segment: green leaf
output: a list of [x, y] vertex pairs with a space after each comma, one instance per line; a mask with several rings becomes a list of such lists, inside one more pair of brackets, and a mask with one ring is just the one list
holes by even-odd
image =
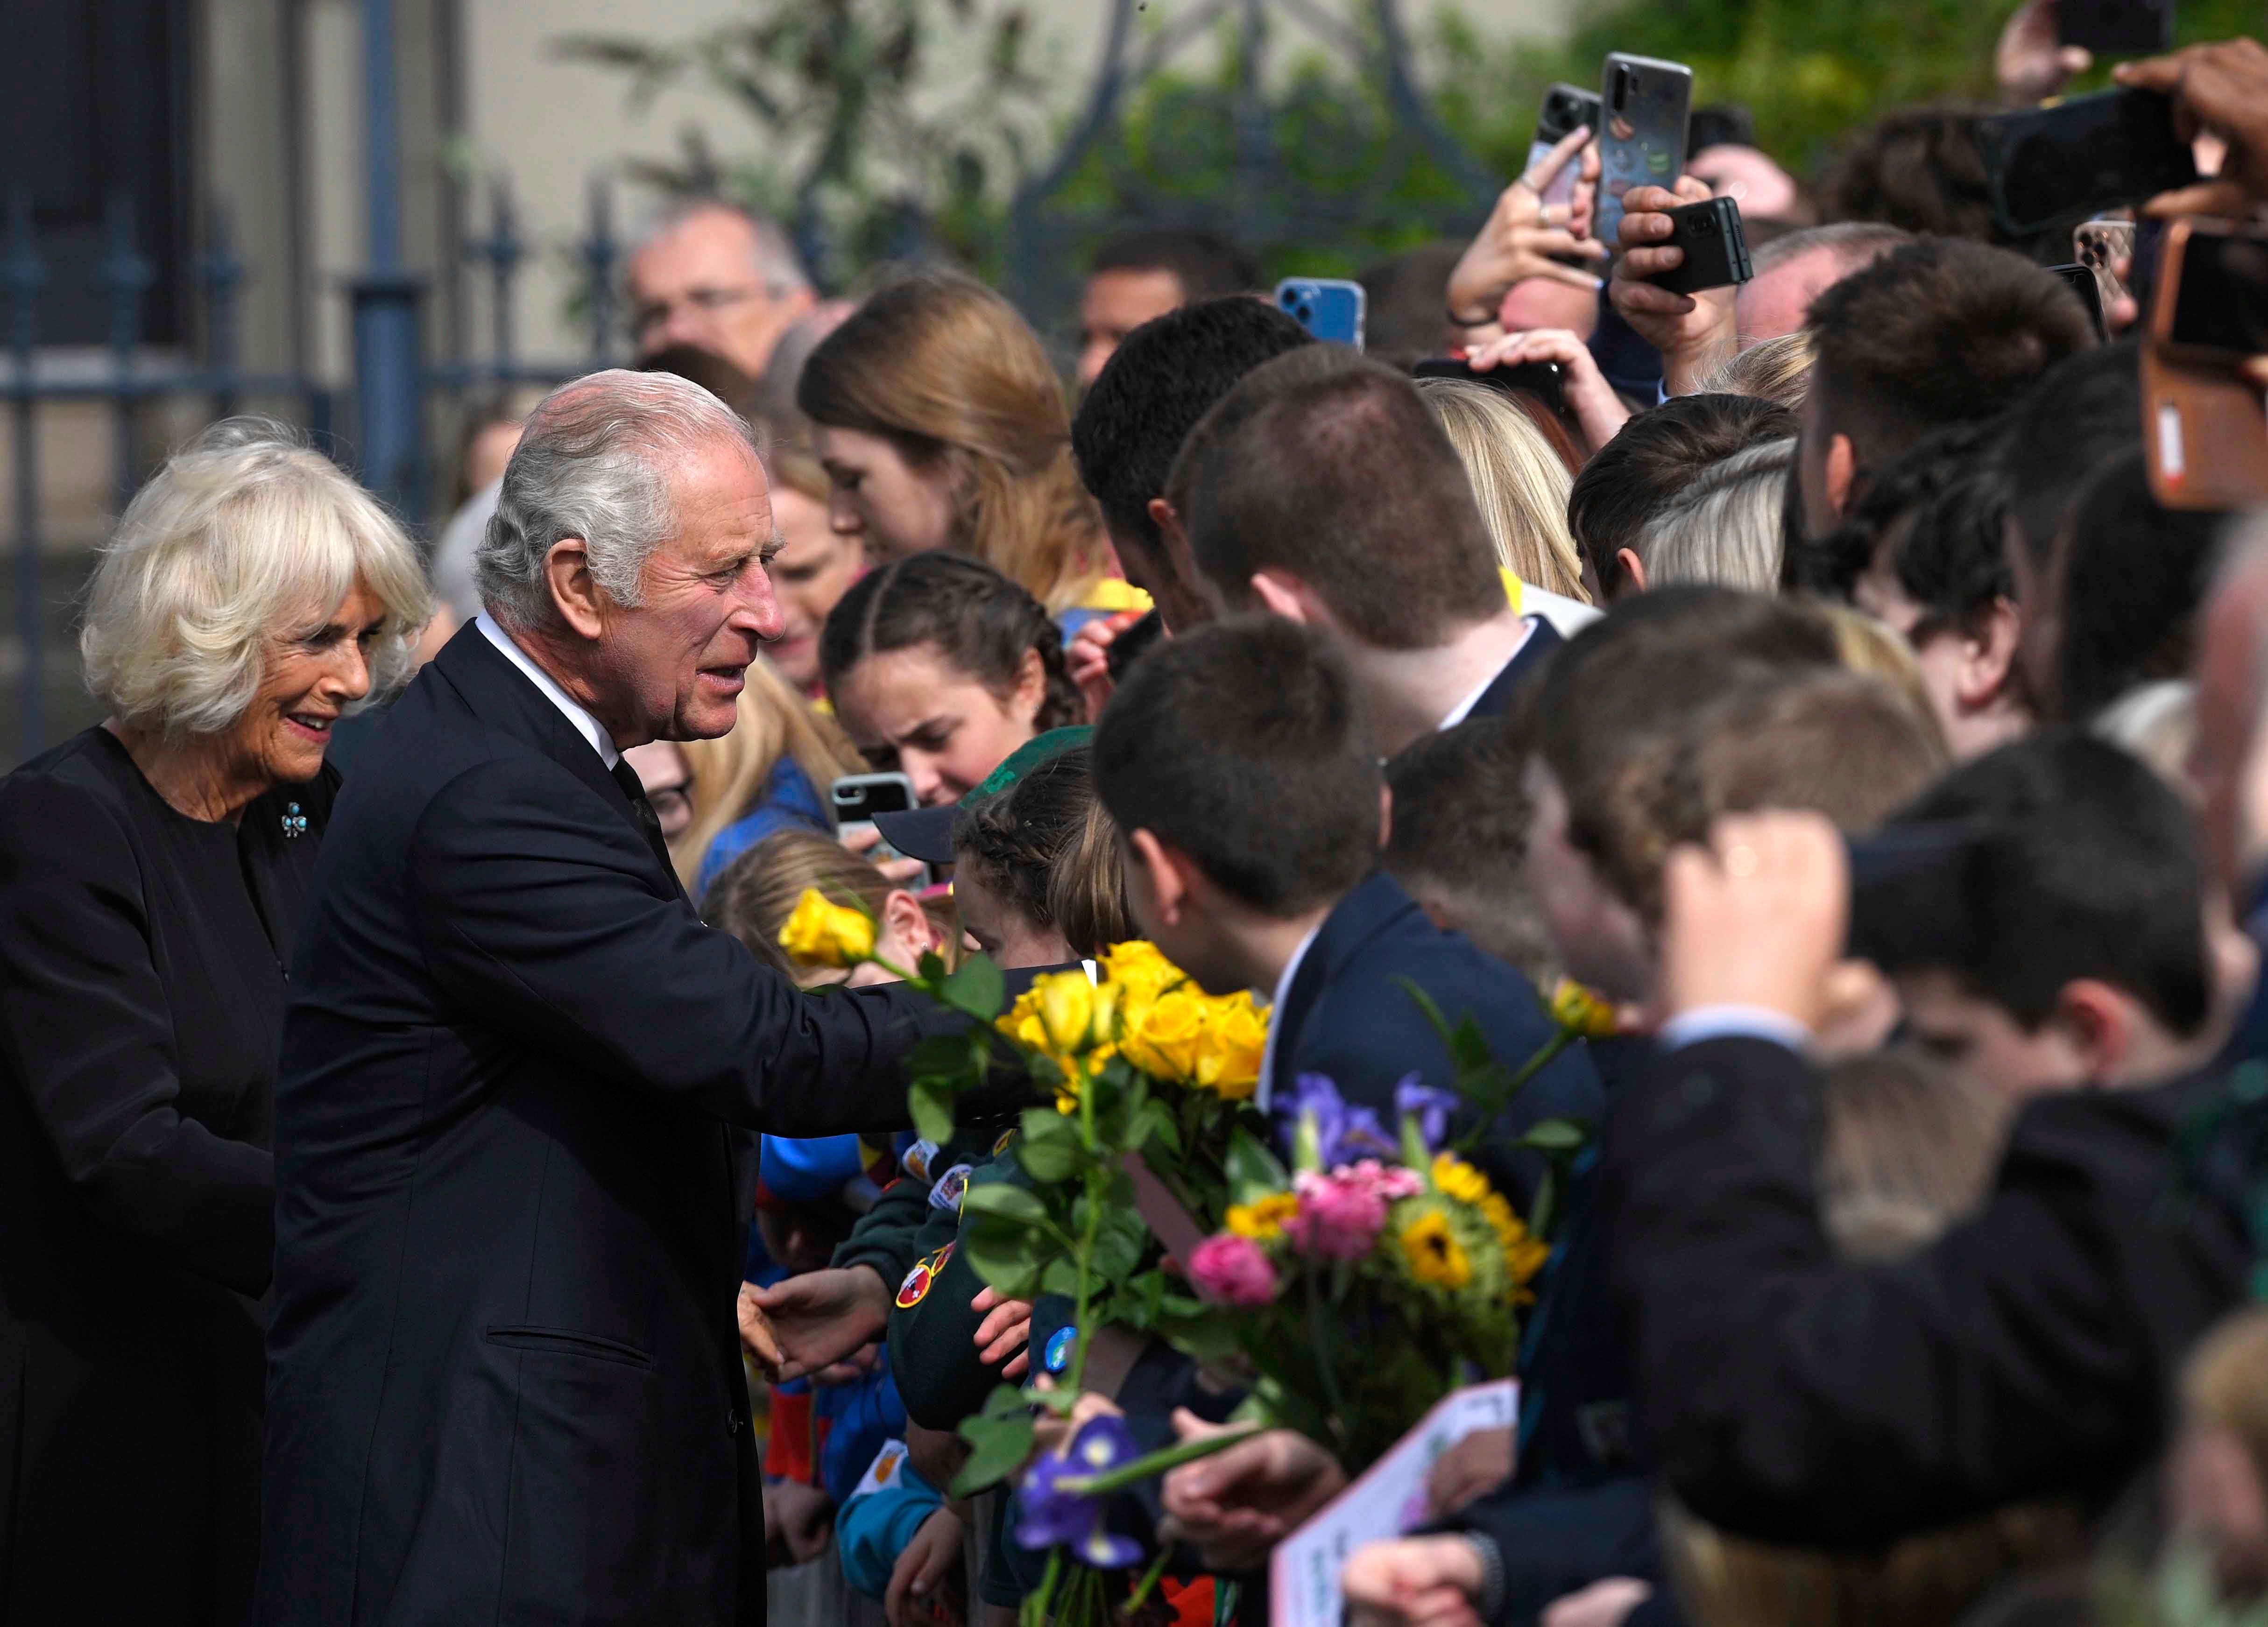
[[1123, 1199], [1114, 1199], [1105, 1212], [1097, 1231], [1095, 1247], [1090, 1263], [1090, 1279], [1109, 1282], [1123, 1281], [1134, 1272], [1149, 1241], [1148, 1229], [1131, 1206], [1130, 1193]]
[[990, 1181], [969, 1187], [963, 1196], [961, 1210], [964, 1218], [976, 1214], [983, 1214], [1031, 1226], [1038, 1226], [1060, 1238], [1043, 1201], [1030, 1190], [1004, 1181]]
[[980, 1410], [980, 1416], [995, 1418], [1029, 1416], [1031, 1397], [1017, 1385], [1003, 1382], [996, 1385], [987, 1396]]
[[924, 1079], [909, 1087], [909, 1107], [917, 1133], [923, 1137], [941, 1146], [954, 1137], [954, 1124], [953, 1111], [954, 1093], [936, 1080]]
[[1153, 1098], [1145, 1103], [1136, 1117], [1129, 1137], [1132, 1149], [1139, 1151], [1154, 1139], [1170, 1154], [1178, 1154], [1182, 1149], [1179, 1131], [1172, 1108], [1163, 1101]]
[[1548, 1165], [1540, 1179], [1525, 1222], [1533, 1235], [1548, 1240], [1551, 1225], [1556, 1217], [1558, 1169]]
[[977, 1083], [982, 1077], [965, 1034], [933, 1034], [919, 1042], [908, 1055], [906, 1065], [909, 1077], [917, 1080], [930, 1079], [940, 1081], [954, 1088], [964, 1088]]
[[1070, 1298], [1075, 1297], [1078, 1292], [1078, 1273], [1075, 1263], [1068, 1256], [1057, 1255], [1048, 1261], [1042, 1272], [1039, 1285], [1042, 1292]]
[[950, 1006], [988, 1023], [998, 1015], [1005, 1003], [1005, 981], [999, 968], [989, 957], [979, 955], [964, 961], [946, 981], [941, 994]]
[[972, 1447], [970, 1454], [951, 1483], [950, 1494], [956, 1498], [972, 1495], [1005, 1481], [1033, 1453], [1035, 1423], [1027, 1414], [1012, 1417], [981, 1415], [961, 1420], [957, 1433]]
[[1587, 1127], [1580, 1122], [1565, 1118], [1553, 1118], [1541, 1121], [1530, 1126], [1520, 1137], [1518, 1145], [1546, 1152], [1572, 1152], [1580, 1149], [1588, 1138]]
[[1396, 981], [1412, 1001], [1453, 1055], [1454, 1050], [1452, 1028], [1439, 1005], [1423, 988], [1409, 977], [1396, 977]]
[[1447, 1035], [1447, 1048], [1453, 1062], [1460, 1073], [1481, 1073], [1494, 1068], [1496, 1062], [1486, 1038], [1474, 1018], [1469, 1014], [1462, 1020]]
[[1080, 1143], [1076, 1120], [1049, 1107], [1027, 1108], [1022, 1116], [1022, 1133], [1018, 1141], [1016, 1153], [1019, 1162], [1035, 1182], [1051, 1185], [1067, 1181], [1085, 1164], [1086, 1153]]
[[958, 1237], [959, 1249], [982, 1280], [1010, 1298], [1029, 1299], [1035, 1291], [1045, 1263], [1061, 1252], [1046, 1234], [1023, 1222], [990, 1214], [967, 1212], [968, 1198], [978, 1191], [996, 1189], [973, 1188], [964, 1196], [964, 1212]]
[[1289, 1177], [1283, 1166], [1265, 1145], [1241, 1126], [1232, 1132], [1226, 1154], [1225, 1167], [1231, 1203], [1249, 1204], [1266, 1194], [1284, 1190], [1289, 1184]]

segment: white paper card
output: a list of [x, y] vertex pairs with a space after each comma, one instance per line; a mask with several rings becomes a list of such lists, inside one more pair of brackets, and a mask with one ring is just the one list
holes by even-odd
[[1518, 1381], [1507, 1379], [1467, 1388], [1443, 1398], [1415, 1427], [1335, 1498], [1276, 1548], [1270, 1560], [1271, 1627], [1340, 1627], [1344, 1611], [1338, 1580], [1346, 1560], [1364, 1543], [1403, 1535], [1428, 1521], [1425, 1481], [1435, 1461], [1466, 1436], [1487, 1429], [1516, 1427], [1518, 1414]]

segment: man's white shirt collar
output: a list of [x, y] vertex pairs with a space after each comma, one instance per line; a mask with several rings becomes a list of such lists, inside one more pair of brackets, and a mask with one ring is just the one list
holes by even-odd
[[1286, 963], [1276, 984], [1270, 1005], [1269, 1025], [1259, 1074], [1256, 1105], [1263, 1113], [1268, 1111], [1272, 1093], [1280, 1014], [1292, 983], [1304, 960], [1319, 934], [1322, 922], [1318, 922], [1301, 939]]
[[1442, 719], [1437, 729], [1445, 731], [1466, 720], [1486, 691], [1502, 674], [1504, 668], [1517, 658], [1535, 632], [1535, 617], [1523, 617], [1523, 637], [1506, 660], [1484, 678]]
[[489, 641], [513, 663], [552, 703], [597, 752], [610, 772], [622, 756], [606, 730], [593, 715], [572, 698], [518, 645], [484, 610], [476, 615], [475, 624]]

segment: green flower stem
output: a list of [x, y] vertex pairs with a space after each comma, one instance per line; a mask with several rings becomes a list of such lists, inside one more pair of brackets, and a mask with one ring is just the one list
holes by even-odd
[[1173, 1551], [1170, 1545], [1161, 1543], [1158, 1553], [1123, 1607], [1122, 1616], [1130, 1618], [1141, 1608], [1161, 1578]]
[[1094, 1103], [1095, 1081], [1089, 1074], [1083, 1057], [1073, 1057], [1073, 1075], [1078, 1083], [1081, 1139], [1090, 1162], [1084, 1181], [1089, 1209], [1086, 1229], [1074, 1255], [1076, 1278], [1073, 1351], [1067, 1370], [1068, 1388], [1074, 1395], [1080, 1391], [1090, 1337], [1089, 1321], [1090, 1263], [1099, 1232], [1107, 1176], [1101, 1173], [1097, 1154]]
[[1263, 1432], [1259, 1425], [1250, 1425], [1214, 1436], [1181, 1443], [1149, 1453], [1114, 1469], [1091, 1476], [1060, 1477], [1056, 1483], [1057, 1489], [1083, 1496], [1106, 1496], [1241, 1443]]
[[1026, 1627], [1044, 1627], [1049, 1618], [1049, 1609], [1063, 1567], [1064, 1549], [1057, 1547], [1049, 1550], [1046, 1565], [1042, 1580], [1036, 1591], [1026, 1599], [1021, 1614]]
[[1557, 1029], [1552, 1039], [1543, 1047], [1512, 1077], [1509, 1093], [1515, 1095], [1543, 1067], [1546, 1066], [1579, 1036], [1573, 1029], [1563, 1027]]

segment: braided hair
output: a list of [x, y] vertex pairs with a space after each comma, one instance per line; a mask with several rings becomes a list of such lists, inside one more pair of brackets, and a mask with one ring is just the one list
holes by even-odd
[[1060, 630], [1038, 600], [1000, 572], [976, 557], [934, 549], [908, 556], [867, 575], [853, 585], [830, 613], [820, 638], [820, 659], [826, 688], [837, 694], [860, 663], [870, 656], [925, 644], [999, 697], [1014, 693], [1028, 652], [1038, 652], [1045, 675], [1045, 692], [1033, 727], [1036, 733], [1086, 722], [1085, 701], [1067, 673]]

